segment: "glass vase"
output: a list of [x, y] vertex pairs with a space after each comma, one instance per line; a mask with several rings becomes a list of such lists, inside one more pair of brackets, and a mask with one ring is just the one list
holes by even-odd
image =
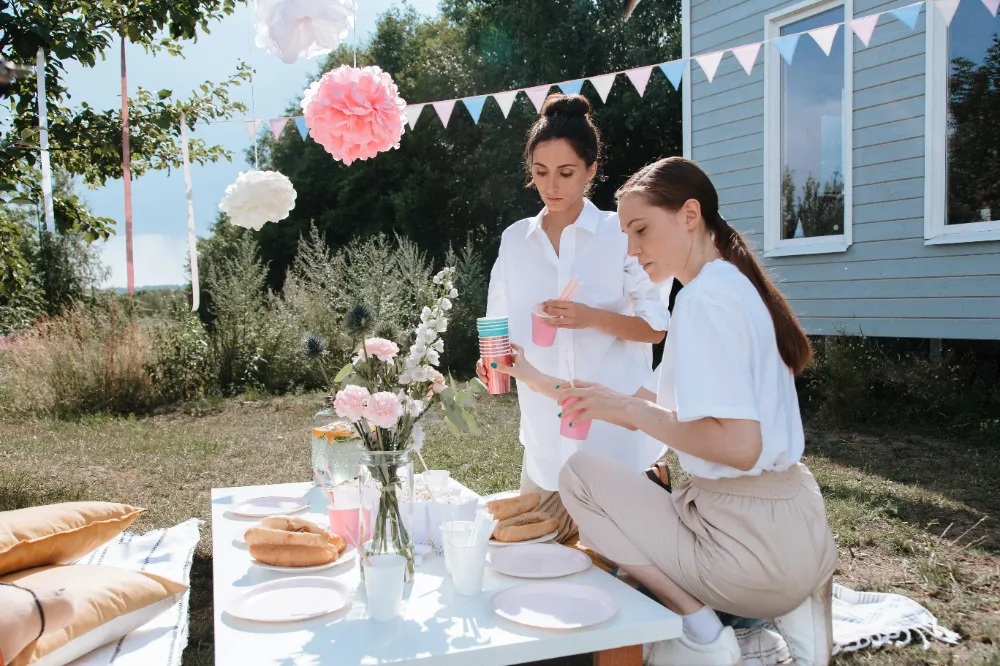
[[313, 419], [311, 447], [312, 481], [317, 486], [317, 475], [329, 487], [352, 481], [357, 477], [359, 460], [363, 446], [352, 425], [340, 420], [332, 409], [328, 407], [317, 413]]
[[413, 482], [414, 466], [410, 449], [398, 451], [362, 451], [361, 456], [359, 480], [361, 489], [361, 506], [359, 519], [365, 542], [362, 546], [366, 555], [370, 556], [391, 553], [398, 554], [406, 558], [405, 581], [411, 582], [414, 572], [414, 547], [412, 539], [404, 524], [403, 515], [412, 508], [406, 505], [413, 502]]

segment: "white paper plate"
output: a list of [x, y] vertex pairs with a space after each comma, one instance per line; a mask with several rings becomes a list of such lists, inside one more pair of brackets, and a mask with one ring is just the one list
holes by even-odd
[[480, 504], [483, 505], [490, 501], [501, 499], [506, 499], [519, 496], [520, 492], [516, 490], [514, 491], [506, 491], [497, 493], [480, 498]]
[[270, 582], [259, 585], [234, 600], [226, 611], [237, 618], [260, 622], [293, 622], [317, 617], [338, 611], [348, 604], [350, 597], [350, 591], [345, 585], [332, 579], [316, 577], [293, 577]]
[[235, 515], [260, 518], [276, 515], [287, 515], [297, 513], [308, 508], [308, 503], [303, 497], [284, 497], [271, 496], [257, 498], [244, 502], [229, 511]]
[[592, 562], [589, 556], [579, 550], [555, 544], [535, 544], [501, 549], [490, 552], [487, 557], [488, 564], [497, 572], [505, 575], [523, 578], [539, 579], [564, 577], [585, 571], [591, 566]]
[[545, 543], [554, 540], [558, 535], [558, 531], [554, 531], [539, 538], [520, 542], [502, 542], [491, 538], [489, 542], [490, 545], [496, 547], [503, 547], [520, 546]]
[[284, 573], [311, 573], [325, 570], [354, 560], [357, 555], [357, 551], [352, 546], [348, 546], [340, 557], [333, 562], [321, 565], [306, 567], [284, 567], [265, 564], [252, 559], [252, 564], [261, 568]]
[[537, 628], [562, 630], [577, 629], [595, 625], [612, 618], [619, 610], [618, 604], [613, 597], [600, 589], [583, 585], [563, 582], [545, 582], [513, 587], [495, 594], [490, 600], [491, 608], [499, 616], [520, 624]]

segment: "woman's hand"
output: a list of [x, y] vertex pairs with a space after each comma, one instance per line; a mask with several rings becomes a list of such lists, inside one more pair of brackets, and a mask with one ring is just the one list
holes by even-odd
[[511, 346], [512, 350], [513, 364], [508, 366], [500, 363], [495, 364], [494, 368], [499, 371], [523, 382], [530, 388], [534, 389], [542, 375], [536, 368], [527, 361], [522, 347], [512, 344]]
[[486, 368], [484, 360], [481, 357], [476, 364], [476, 376], [483, 384], [487, 384], [487, 379]]
[[557, 328], [578, 329], [595, 328], [598, 310], [578, 302], [572, 301], [549, 300], [542, 303], [542, 311], [551, 318], [548, 323]]
[[[627, 408], [634, 397], [617, 392], [599, 384], [577, 381], [575, 389], [565, 386], [558, 389], [558, 401], [564, 413], [573, 414], [573, 424], [592, 419], [603, 421], [632, 430], [636, 430], [636, 426], [628, 421]], [[566, 403], [575, 397], [579, 401], [572, 404]]]

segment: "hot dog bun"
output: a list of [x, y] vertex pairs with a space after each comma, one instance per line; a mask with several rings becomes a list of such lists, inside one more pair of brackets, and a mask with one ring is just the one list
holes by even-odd
[[334, 562], [338, 557], [337, 549], [331, 544], [326, 544], [320, 547], [306, 546], [285, 546], [265, 544], [251, 544], [249, 550], [252, 557], [260, 563], [273, 566], [290, 567], [302, 567], [317, 566]]
[[519, 495], [517, 497], [495, 500], [486, 503], [485, 507], [488, 512], [492, 514], [495, 520], [504, 521], [526, 513], [531, 512], [538, 508], [541, 502], [541, 497], [539, 493], [534, 492]]
[[493, 538], [500, 542], [509, 543], [521, 542], [539, 538], [558, 530], [558, 521], [545, 512], [529, 512], [500, 522], [494, 530]]
[[319, 525], [300, 518], [276, 517], [268, 517], [261, 521], [261, 525], [250, 528], [244, 535], [252, 557], [260, 563], [274, 566], [297, 567], [318, 566], [336, 561], [346, 548], [346, 541], [341, 536], [329, 533]]

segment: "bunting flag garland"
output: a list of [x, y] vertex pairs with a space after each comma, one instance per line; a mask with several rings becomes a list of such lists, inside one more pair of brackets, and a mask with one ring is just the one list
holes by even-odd
[[417, 105], [407, 105], [404, 111], [407, 118], [407, 122], [411, 129], [414, 129], [417, 122], [426, 104], [419, 104]]
[[49, 148], [46, 85], [46, 61], [44, 48], [39, 46], [36, 57], [37, 91], [39, 126], [40, 165], [41, 170], [43, 203], [46, 228], [49, 233], [55, 233], [54, 208]]
[[996, 17], [1000, 8], [1000, 0], [982, 0], [982, 1], [989, 11], [990, 11], [994, 18]]
[[445, 128], [447, 128], [449, 121], [455, 105], [456, 100], [445, 100], [432, 103], [433, 107]]
[[731, 49], [733, 54], [749, 76], [751, 74], [762, 44], [760, 41], [756, 43]]
[[289, 119], [288, 117], [282, 117], [280, 118], [271, 119], [269, 122], [272, 135], [275, 140], [279, 139], [282, 132]]
[[960, 0], [934, 0], [935, 5], [945, 21], [945, 24], [950, 27], [951, 23], [958, 8]]
[[499, 105], [505, 119], [508, 117], [518, 92], [519, 91], [508, 91], [492, 95]]
[[800, 37], [800, 34], [793, 34], [772, 40], [771, 44], [779, 53], [788, 66], [792, 66], [794, 54]]
[[873, 34], [880, 14], [874, 14], [869, 16], [852, 20], [847, 24], [865, 47], [869, 46]]
[[589, 78], [589, 80], [596, 90], [601, 98], [602, 102], [606, 103], [607, 99], [616, 77], [618, 73], [613, 73]]
[[[577, 95], [581, 94], [582, 88], [584, 82], [583, 78], [578, 80], [556, 84], [565, 95]], [[996, 1], [1000, 2], [1000, 0]]]
[[711, 83], [716, 73], [725, 51], [719, 51], [717, 52], [701, 55], [694, 58], [705, 74], [709, 83]]
[[542, 107], [550, 89], [551, 89], [551, 85], [543, 85], [525, 89], [524, 91], [535, 107], [537, 112], [541, 114]]
[[301, 136], [303, 141], [308, 137], [308, 128], [306, 124], [304, 116], [299, 116], [294, 118], [295, 124]]
[[907, 26], [911, 31], [915, 29], [919, 15], [922, 2], [910, 5], [894, 10], [890, 12], [895, 18]]
[[644, 97], [643, 96], [652, 72], [653, 66], [638, 68], [626, 71], [626, 74], [638, 92], [640, 97]]
[[[182, 109], [180, 121], [181, 145], [186, 198], [190, 265], [192, 296], [192, 312], [198, 311], [199, 306], [200, 294], [195, 224], [190, 166], [188, 138], [187, 133], [187, 125], [184, 111]], [[276, 120], [272, 120], [272, 131]], [[282, 119], [287, 122], [287, 118]]]
[[688, 63], [686, 60], [677, 60], [661, 64], [660, 68], [675, 90], [679, 90], [686, 67]]
[[263, 120], [251, 120], [245, 121], [245, 125], [248, 133], [249, 138], [253, 139], [255, 135], [256, 135], [263, 123]]
[[835, 38], [840, 28], [838, 23], [833, 25], [811, 30], [808, 33], [828, 57], [830, 55]]
[[462, 99], [463, 103], [473, 120], [475, 124], [478, 124], [487, 96], [483, 94], [482, 96], [472, 97]]

